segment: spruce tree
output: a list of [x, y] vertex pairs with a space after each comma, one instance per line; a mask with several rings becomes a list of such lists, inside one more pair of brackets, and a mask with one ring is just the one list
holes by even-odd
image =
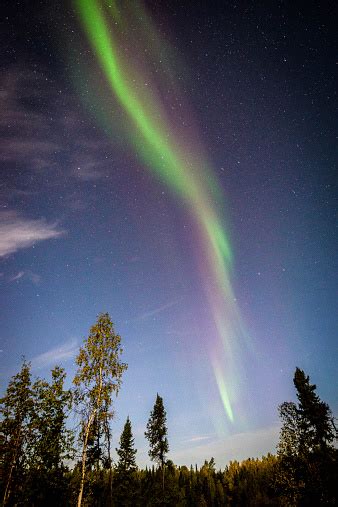
[[334, 503], [337, 499], [335, 492], [335, 484], [337, 473], [337, 452], [333, 445], [336, 432], [331, 411], [328, 405], [322, 401], [315, 392], [316, 386], [311, 384], [308, 376], [301, 369], [296, 368], [293, 381], [297, 392], [298, 404], [291, 402], [285, 402], [279, 408], [280, 415], [282, 420], [282, 425], [278, 447], [279, 467], [279, 472], [277, 481], [284, 497], [293, 504], [309, 504], [318, 505]]
[[137, 467], [135, 458], [137, 451], [134, 447], [134, 439], [132, 433], [132, 429], [130, 420], [128, 415], [122, 434], [121, 432], [120, 445], [118, 449], [116, 449], [119, 458], [116, 469], [118, 473], [123, 474], [128, 474], [135, 471]]
[[135, 459], [137, 450], [134, 447], [134, 439], [132, 433], [132, 429], [130, 420], [128, 416], [120, 437], [119, 448], [116, 449], [119, 459], [116, 467], [115, 482], [115, 486], [114, 490], [115, 494], [115, 500], [117, 505], [132, 506], [134, 505], [137, 498], [138, 491], [136, 473], [137, 467]]
[[[163, 403], [163, 400], [157, 392], [157, 395], [153, 410], [152, 410], [147, 424], [147, 428], [145, 435], [149, 442], [150, 447], [148, 454], [153, 462], [154, 460], [160, 466], [162, 473], [162, 495], [164, 495], [164, 485], [166, 454], [169, 450], [169, 446], [167, 438], [166, 413]], [[164, 502], [164, 496], [163, 497]]]
[[333, 416], [328, 404], [320, 400], [319, 396], [315, 393], [316, 385], [310, 383], [309, 376], [306, 376], [303, 370], [296, 368], [294, 376], [294, 384], [297, 391], [297, 397], [299, 401], [298, 413], [304, 430], [312, 436], [309, 450], [324, 450], [331, 445], [336, 435], [336, 430], [333, 423]]
[[166, 460], [166, 454], [169, 450], [169, 447], [167, 438], [166, 413], [163, 403], [163, 399], [157, 394], [156, 400], [154, 406], [147, 424], [147, 430], [145, 435], [149, 442], [150, 448], [148, 453], [152, 461], [157, 462], [160, 467], [163, 468]]

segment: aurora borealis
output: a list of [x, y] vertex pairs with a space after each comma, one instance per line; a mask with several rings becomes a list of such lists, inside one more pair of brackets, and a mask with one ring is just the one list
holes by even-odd
[[98, 0], [78, 0], [55, 4], [23, 2], [7, 7], [1, 90], [2, 134], [1, 150], [0, 281], [2, 288], [2, 385], [14, 373], [22, 355], [31, 360], [37, 374], [44, 374], [58, 359], [72, 376], [74, 353], [99, 312], [108, 311], [122, 340], [128, 369], [116, 406], [116, 435], [128, 413], [135, 429], [140, 459], [147, 460], [142, 429], [157, 391], [163, 397], [168, 413], [169, 441], [174, 461], [186, 463], [213, 455], [221, 466], [231, 459], [274, 450], [278, 428], [277, 405], [293, 396], [292, 375], [296, 365], [304, 369], [323, 390], [319, 393], [337, 413], [338, 400], [332, 386], [338, 360], [335, 339], [336, 208], [333, 99], [335, 95], [333, 42], [335, 32], [329, 7], [231, 3], [155, 2], [121, 2]]
[[[199, 264], [205, 266], [207, 285], [207, 290], [215, 324], [223, 349], [217, 344], [209, 344], [209, 348], [218, 350], [212, 352], [215, 376], [227, 416], [233, 422], [234, 418], [231, 401], [236, 383], [239, 368], [234, 364], [233, 353], [234, 342], [241, 339], [239, 326], [236, 321], [239, 317], [230, 281], [229, 266], [231, 255], [229, 242], [219, 213], [216, 206], [218, 196], [211, 191], [219, 186], [208, 167], [207, 161], [196, 157], [198, 149], [196, 145], [190, 146], [177, 140], [175, 134], [175, 125], [169, 125], [164, 105], [155, 103], [151, 90], [156, 88], [156, 83], [148, 83], [150, 108], [139, 92], [140, 85], [144, 80], [141, 73], [132, 72], [133, 58], [129, 58], [123, 65], [124, 71], [117, 55], [118, 51], [114, 38], [117, 38], [114, 32], [128, 24], [123, 22], [123, 17], [128, 15], [119, 12], [116, 4], [112, 5], [105, 11], [106, 4], [93, 1], [77, 1], [80, 15], [101, 66], [116, 98], [126, 113], [132, 124], [129, 137], [149, 169], [173, 191], [177, 192], [183, 202], [189, 209], [199, 231], [199, 243], [194, 247], [204, 255]], [[128, 26], [119, 38], [121, 46], [126, 46], [124, 33], [128, 34]], [[114, 14], [110, 25], [108, 21], [109, 8]], [[128, 84], [135, 83], [135, 90]], [[142, 12], [141, 21], [147, 15]], [[143, 52], [147, 45], [142, 40], [143, 44]], [[156, 45], [161, 49], [161, 41]], [[191, 157], [190, 153], [194, 153], [195, 157]], [[136, 132], [133, 137], [134, 128]]]

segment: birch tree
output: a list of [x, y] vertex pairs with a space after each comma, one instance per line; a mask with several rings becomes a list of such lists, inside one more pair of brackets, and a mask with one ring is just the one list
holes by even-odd
[[82, 448], [80, 485], [77, 504], [81, 507], [85, 480], [88, 441], [93, 423], [103, 422], [103, 427], [107, 427], [109, 433], [109, 421], [113, 415], [112, 408], [113, 396], [118, 394], [121, 385], [123, 372], [127, 369], [127, 365], [119, 361], [122, 353], [120, 336], [115, 333], [109, 314], [99, 314], [96, 324], [91, 327], [89, 336], [82, 346], [76, 359], [77, 371], [73, 381], [75, 388], [75, 400], [80, 410], [82, 432], [81, 430]]

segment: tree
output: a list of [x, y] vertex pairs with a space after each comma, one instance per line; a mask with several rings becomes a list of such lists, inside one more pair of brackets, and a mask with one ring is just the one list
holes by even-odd
[[116, 449], [119, 459], [116, 468], [116, 500], [118, 505], [135, 505], [136, 481], [135, 473], [137, 469], [135, 457], [137, 452], [134, 446], [134, 439], [132, 433], [132, 429], [130, 420], [128, 416], [120, 437], [119, 448]]
[[33, 384], [32, 391], [34, 410], [32, 417], [33, 446], [30, 467], [30, 479], [31, 485], [30, 490], [36, 494], [33, 502], [35, 506], [40, 498], [42, 506], [47, 502], [53, 505], [55, 501], [60, 502], [65, 492], [65, 472], [64, 461], [73, 457], [73, 432], [66, 427], [67, 414], [71, 408], [72, 400], [71, 391], [63, 389], [66, 376], [63, 368], [56, 366], [52, 371], [52, 379], [50, 383], [40, 378]]
[[59, 366], [56, 366], [51, 370], [52, 378], [51, 384], [44, 380], [38, 379], [33, 385], [34, 409], [34, 417], [33, 422], [35, 429], [38, 434], [38, 441], [35, 451], [36, 458], [45, 469], [50, 470], [60, 468], [64, 460], [72, 458], [72, 432], [66, 426], [67, 412], [71, 409], [72, 401], [71, 391], [63, 389], [66, 376], [64, 369]]
[[163, 468], [166, 460], [166, 454], [169, 450], [169, 447], [167, 438], [166, 413], [163, 403], [163, 399], [157, 393], [157, 395], [153, 410], [150, 415], [147, 425], [147, 431], [144, 433], [150, 444], [150, 449], [148, 453], [152, 461], [157, 462], [160, 467]]
[[336, 436], [336, 430], [333, 421], [333, 416], [328, 404], [322, 401], [315, 392], [317, 386], [310, 384], [309, 376], [306, 376], [303, 370], [296, 368], [294, 379], [294, 384], [297, 391], [297, 397], [299, 401], [298, 413], [303, 427], [303, 431], [311, 435], [311, 439], [308, 444], [310, 450], [324, 450], [331, 445]]
[[335, 428], [331, 411], [328, 405], [320, 399], [315, 392], [316, 386], [311, 384], [308, 376], [297, 367], [293, 378], [299, 404], [291, 402], [285, 402], [279, 408], [280, 415], [282, 420], [282, 425], [278, 447], [279, 469], [277, 481], [284, 495], [291, 504], [314, 504], [331, 503], [335, 501], [334, 486], [334, 476], [337, 472], [337, 453], [333, 446], [333, 441], [335, 437]]
[[135, 471], [137, 467], [135, 458], [137, 451], [134, 447], [134, 439], [132, 433], [131, 423], [128, 415], [122, 434], [120, 438], [120, 447], [116, 450], [119, 457], [116, 470], [117, 472], [125, 475]]
[[0, 407], [1, 420], [0, 424], [1, 460], [1, 465], [3, 480], [3, 505], [7, 504], [13, 490], [18, 494], [21, 486], [24, 482], [28, 458], [28, 452], [31, 442], [31, 421], [33, 404], [31, 386], [31, 378], [30, 365], [24, 359], [20, 372], [13, 376], [7, 388], [6, 394], [0, 401]]
[[[75, 399], [80, 409], [82, 429], [82, 453], [80, 486], [77, 505], [81, 507], [86, 469], [86, 462], [88, 442], [94, 420], [99, 425], [103, 422], [103, 427], [109, 429], [109, 420], [113, 415], [111, 407], [113, 394], [117, 395], [121, 385], [123, 372], [127, 369], [127, 365], [120, 362], [120, 356], [122, 352], [120, 336], [115, 334], [112, 321], [107, 313], [99, 315], [96, 324], [91, 327], [89, 336], [81, 348], [76, 360], [78, 368], [73, 381], [75, 386]], [[105, 437], [109, 439], [110, 435], [105, 432]]]
[[166, 413], [163, 403], [163, 400], [157, 392], [157, 395], [153, 410], [150, 415], [147, 425], [147, 429], [145, 435], [149, 442], [150, 446], [148, 454], [150, 456], [151, 460], [157, 462], [162, 471], [162, 488], [164, 491], [164, 467], [166, 459], [166, 454], [169, 450], [169, 447], [167, 438]]

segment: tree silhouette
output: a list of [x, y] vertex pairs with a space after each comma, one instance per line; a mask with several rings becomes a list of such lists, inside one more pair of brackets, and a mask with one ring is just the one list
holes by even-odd
[[163, 403], [163, 400], [157, 392], [157, 395], [153, 410], [152, 410], [147, 424], [147, 428], [145, 435], [149, 442], [150, 446], [148, 453], [151, 459], [152, 460], [158, 463], [162, 471], [162, 490], [164, 493], [164, 469], [166, 458], [166, 454], [169, 450], [169, 446], [167, 438], [166, 413]]
[[334, 491], [334, 476], [337, 472], [337, 452], [333, 445], [336, 432], [331, 411], [327, 403], [323, 402], [315, 392], [317, 386], [310, 384], [309, 376], [306, 376], [303, 370], [296, 368], [293, 381], [297, 392], [298, 404], [291, 402], [285, 402], [279, 408], [280, 415], [282, 420], [282, 425], [278, 447], [279, 465], [278, 483], [284, 496], [293, 504], [320, 505], [324, 503], [332, 503], [335, 496]]
[[120, 445], [118, 449], [116, 449], [119, 459], [117, 465], [117, 472], [127, 474], [136, 470], [137, 469], [136, 462], [135, 458], [137, 451], [134, 447], [134, 439], [132, 433], [131, 423], [128, 415], [122, 434], [120, 438]]
[[134, 446], [134, 439], [132, 433], [132, 429], [130, 420], [128, 416], [120, 437], [119, 448], [116, 449], [119, 459], [116, 468], [116, 499], [118, 505], [135, 505], [135, 497], [137, 493], [135, 471], [136, 473], [137, 467], [135, 457], [137, 452]]
[[319, 396], [315, 393], [316, 385], [311, 386], [309, 376], [306, 376], [303, 370], [296, 368], [294, 379], [294, 384], [297, 391], [297, 397], [299, 401], [298, 411], [303, 431], [308, 433], [311, 437], [309, 444], [309, 451], [319, 449], [324, 450], [331, 445], [336, 435], [335, 428], [333, 422], [333, 416], [328, 404], [320, 400]]
[[148, 453], [151, 459], [159, 464], [160, 467], [163, 468], [166, 460], [166, 454], [169, 450], [169, 447], [167, 438], [166, 413], [163, 403], [163, 399], [157, 394], [156, 400], [154, 406], [147, 424], [147, 430], [145, 435], [149, 442], [150, 448]]

